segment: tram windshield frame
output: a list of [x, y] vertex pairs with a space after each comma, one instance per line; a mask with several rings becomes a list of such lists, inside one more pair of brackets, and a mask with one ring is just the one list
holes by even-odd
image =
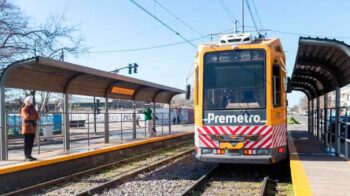
[[235, 50], [227, 51], [209, 52], [204, 55], [204, 61], [203, 102], [204, 110], [229, 110], [252, 109], [259, 109], [266, 108], [266, 54], [265, 50], [259, 49], [247, 49], [245, 50]]

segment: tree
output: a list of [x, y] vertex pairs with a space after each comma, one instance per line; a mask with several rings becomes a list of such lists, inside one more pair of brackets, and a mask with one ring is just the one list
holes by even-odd
[[[85, 39], [78, 31], [77, 27], [65, 25], [65, 20], [64, 13], [59, 16], [52, 16], [43, 24], [36, 25], [29, 17], [24, 15], [20, 8], [6, 0], [0, 0], [0, 66], [4, 68], [11, 63], [19, 60], [36, 56], [40, 56], [49, 57], [55, 59], [64, 60], [64, 54], [70, 54], [76, 56], [84, 53], [88, 50], [83, 44]], [[42, 110], [49, 99], [50, 93], [48, 92], [41, 98], [42, 104], [39, 108]], [[26, 95], [30, 94], [35, 96], [35, 91], [24, 91], [23, 94]]]
[[305, 95], [300, 99], [299, 103], [300, 109], [304, 111], [304, 110], [308, 110], [308, 100], [306, 96]]
[[3, 67], [14, 61], [39, 55], [56, 59], [62, 59], [63, 52], [65, 52], [76, 56], [83, 53], [87, 50], [83, 45], [85, 39], [78, 31], [77, 26], [69, 26], [64, 24], [65, 18], [64, 13], [60, 16], [52, 16], [43, 24], [36, 25], [30, 22], [30, 18], [24, 15], [20, 9], [6, 0], [0, 0], [0, 65]]
[[291, 112], [294, 113], [299, 114], [299, 106], [298, 105], [294, 105], [291, 109]]

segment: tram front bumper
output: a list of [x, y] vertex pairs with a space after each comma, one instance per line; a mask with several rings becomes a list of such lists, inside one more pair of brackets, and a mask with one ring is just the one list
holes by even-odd
[[201, 161], [206, 162], [224, 163], [228, 163], [247, 164], [273, 164], [278, 162], [286, 158], [286, 154], [282, 154], [276, 157], [273, 157], [269, 155], [264, 155], [246, 156], [240, 155], [240, 156], [220, 155], [204, 154], [206, 155], [201, 154], [201, 155], [196, 154], [196, 158]]

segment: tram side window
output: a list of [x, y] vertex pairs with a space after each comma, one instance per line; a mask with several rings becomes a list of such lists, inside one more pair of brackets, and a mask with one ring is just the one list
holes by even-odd
[[274, 65], [273, 68], [273, 105], [276, 106], [281, 106], [281, 87], [280, 66], [278, 65]]

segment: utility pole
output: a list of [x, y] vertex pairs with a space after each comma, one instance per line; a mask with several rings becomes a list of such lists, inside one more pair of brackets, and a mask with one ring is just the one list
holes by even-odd
[[65, 50], [61, 49], [61, 52], [59, 60], [62, 61], [64, 61], [64, 51]]
[[241, 2], [242, 6], [242, 33], [244, 33], [244, 1], [246, 0], [241, 0], [242, 4]]
[[238, 20], [234, 20], [234, 34], [237, 34], [238, 30], [237, 28]]

